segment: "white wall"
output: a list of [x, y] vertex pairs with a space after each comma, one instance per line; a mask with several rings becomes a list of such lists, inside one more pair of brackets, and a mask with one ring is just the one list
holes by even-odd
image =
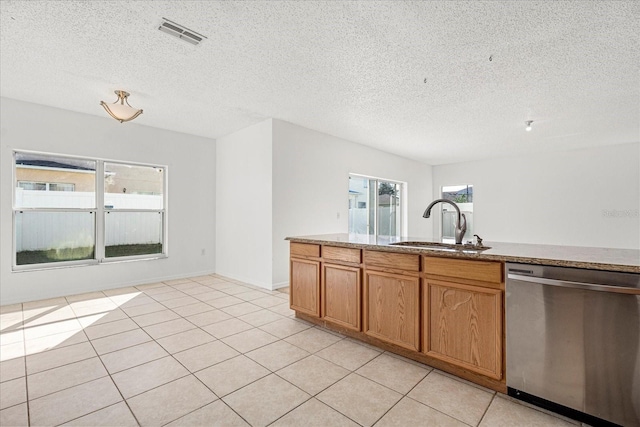
[[404, 158], [279, 120], [273, 120], [273, 287], [285, 286], [288, 281], [288, 269], [289, 245], [285, 238], [291, 236], [348, 232], [348, 173], [361, 174], [408, 183], [408, 236], [432, 238], [432, 221], [422, 218], [423, 211], [432, 200], [431, 166]]
[[216, 145], [216, 259], [217, 273], [232, 278], [270, 289], [272, 272], [271, 242], [272, 238], [272, 121], [269, 119], [217, 140]]
[[[439, 195], [442, 185], [474, 184], [474, 200], [475, 232], [489, 241], [640, 249], [640, 144], [635, 143], [562, 152], [549, 153], [517, 158], [496, 159], [437, 166], [433, 166], [433, 193]], [[439, 216], [434, 214], [434, 237], [439, 235]]]
[[[147, 127], [135, 122], [122, 124], [109, 117], [98, 117], [0, 97], [0, 125], [1, 129], [0, 164], [0, 305], [45, 298], [215, 272], [215, 170], [215, 140]], [[168, 237], [169, 257], [161, 260], [129, 262], [39, 271], [12, 272], [12, 150], [29, 150], [87, 157], [168, 165], [168, 214], [169, 228]]]

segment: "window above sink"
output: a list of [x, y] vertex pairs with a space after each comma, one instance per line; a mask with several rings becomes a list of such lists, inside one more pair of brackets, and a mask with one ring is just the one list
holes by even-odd
[[[442, 186], [442, 198], [453, 202], [457, 204], [461, 212], [466, 217], [467, 227], [463, 241], [473, 241], [473, 235], [475, 235], [473, 209], [473, 185], [470, 184]], [[455, 243], [455, 235], [456, 211], [450, 204], [441, 204], [441, 217], [440, 238], [444, 243]]]

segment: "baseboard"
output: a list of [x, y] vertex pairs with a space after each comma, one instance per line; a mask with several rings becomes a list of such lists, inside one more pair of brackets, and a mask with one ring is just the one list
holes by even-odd
[[34, 298], [26, 297], [21, 298], [20, 296], [14, 299], [0, 300], [0, 306], [9, 305], [54, 298], [92, 292], [102, 291], [128, 287], [147, 284], [187, 278], [215, 274], [217, 272], [210, 270], [199, 271], [166, 276], [152, 277], [148, 277], [140, 279], [115, 283], [105, 286], [101, 286], [79, 289], [64, 289], [61, 293], [54, 292]]
[[251, 279], [234, 274], [221, 271], [216, 271], [215, 274], [237, 281], [241, 282], [261, 288], [269, 290], [273, 290], [272, 289], [270, 284], [262, 283], [257, 282]]
[[289, 287], [289, 282], [287, 281], [288, 282], [283, 282], [275, 284], [272, 285], [272, 290], [275, 290], [284, 288]]

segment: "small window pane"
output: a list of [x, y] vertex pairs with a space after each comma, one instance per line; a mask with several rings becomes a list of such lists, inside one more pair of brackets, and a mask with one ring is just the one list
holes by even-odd
[[164, 205], [163, 197], [164, 179], [164, 168], [145, 166], [141, 166], [113, 163], [105, 163], [105, 208], [110, 209], [163, 209]]
[[16, 250], [17, 265], [58, 262], [90, 259], [94, 259], [95, 241], [94, 236], [95, 216], [93, 212], [20, 212], [15, 212]]
[[[473, 185], [456, 185], [454, 186], [444, 186], [442, 189], [442, 198], [449, 200], [457, 204], [462, 214], [464, 214], [466, 219], [466, 231], [462, 242], [472, 241], [474, 233], [473, 198]], [[448, 204], [442, 203], [442, 225], [441, 229], [442, 233], [442, 240], [446, 242], [455, 242], [455, 230], [457, 222], [457, 213], [454, 207]]]
[[376, 234], [382, 236], [400, 236], [402, 232], [402, 198], [403, 184], [375, 179], [349, 175], [349, 233], [370, 234]]
[[[15, 192], [15, 207], [20, 208], [95, 208], [95, 179], [96, 161], [28, 153], [16, 153], [15, 158], [16, 185]], [[56, 190], [51, 189], [52, 185], [58, 186]], [[59, 190], [65, 188], [64, 192]]]
[[349, 210], [348, 227], [349, 233], [368, 234], [374, 234], [375, 230], [372, 214], [368, 208], [368, 203], [370, 204], [371, 192], [369, 190], [369, 179], [361, 177], [349, 176]]
[[163, 212], [107, 212], [105, 215], [105, 257], [116, 257], [150, 254], [159, 254], [163, 252], [162, 236], [163, 220]]
[[23, 181], [19, 181], [18, 183], [18, 187], [24, 189], [24, 190], [41, 191], [46, 191], [46, 183], [27, 182]]
[[400, 212], [401, 200], [401, 188], [400, 184], [380, 181], [378, 185], [378, 234], [386, 236], [400, 236], [401, 232], [401, 216]]
[[50, 184], [49, 185], [49, 191], [74, 191], [75, 187], [75, 185], [71, 183], [52, 183]]

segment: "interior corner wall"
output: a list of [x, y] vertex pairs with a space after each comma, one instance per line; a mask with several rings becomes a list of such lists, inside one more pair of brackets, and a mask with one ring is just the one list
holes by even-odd
[[[135, 122], [122, 124], [108, 117], [99, 117], [0, 97], [0, 304], [8, 304], [191, 276], [215, 272], [215, 195], [214, 189], [215, 140], [143, 126], [143, 116]], [[13, 150], [25, 150], [94, 158], [166, 165], [168, 169], [167, 217], [168, 225], [168, 257], [164, 259], [114, 263], [68, 268], [16, 272], [12, 272], [13, 244], [12, 216], [13, 172]]]
[[[494, 241], [541, 244], [640, 249], [640, 143], [632, 143], [504, 159], [496, 159], [437, 166], [433, 167], [433, 191], [437, 196], [444, 185], [474, 184], [474, 230], [488, 242]], [[439, 218], [435, 218], [433, 234], [439, 236]]]
[[273, 120], [273, 288], [284, 286], [288, 283], [289, 245], [284, 239], [288, 236], [297, 236], [330, 233], [348, 233], [348, 175], [353, 173], [406, 182], [408, 189], [408, 235], [414, 237], [432, 238], [432, 222], [422, 218], [423, 211], [432, 200], [431, 166], [279, 120]]
[[271, 290], [272, 261], [272, 121], [269, 119], [216, 140], [216, 265], [218, 274]]

